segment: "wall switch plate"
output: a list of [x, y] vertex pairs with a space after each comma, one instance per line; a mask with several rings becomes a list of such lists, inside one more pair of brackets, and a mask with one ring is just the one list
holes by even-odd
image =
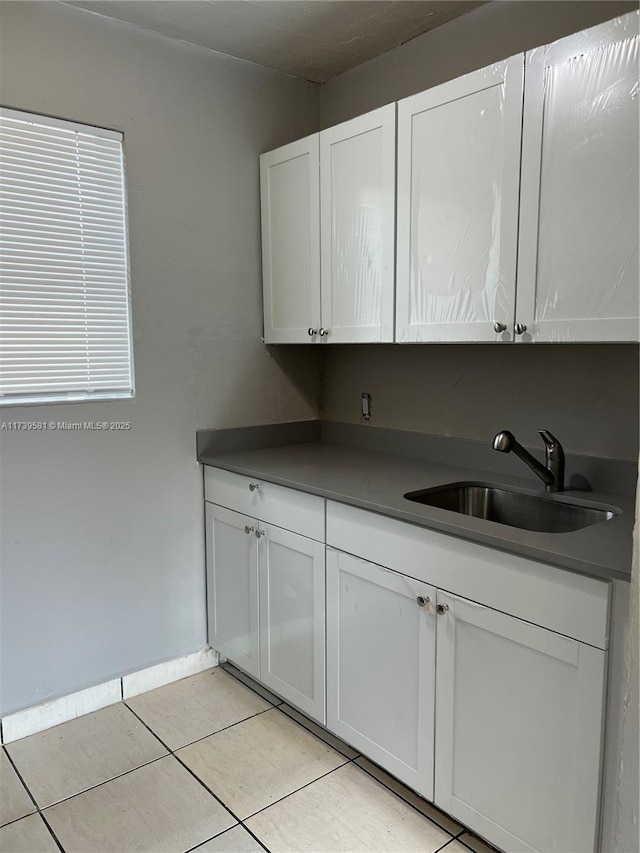
[[367, 392], [363, 392], [361, 396], [361, 415], [363, 420], [370, 420], [372, 411], [372, 399], [371, 394]]

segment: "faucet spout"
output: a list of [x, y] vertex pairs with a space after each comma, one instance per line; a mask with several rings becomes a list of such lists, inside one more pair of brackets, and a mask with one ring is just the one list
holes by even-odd
[[493, 448], [498, 451], [506, 453], [513, 452], [544, 482], [547, 491], [562, 491], [564, 486], [564, 453], [560, 442], [556, 439], [546, 430], [538, 430], [545, 444], [546, 452], [546, 465], [542, 464], [523, 447], [507, 429], [496, 434], [493, 441]]

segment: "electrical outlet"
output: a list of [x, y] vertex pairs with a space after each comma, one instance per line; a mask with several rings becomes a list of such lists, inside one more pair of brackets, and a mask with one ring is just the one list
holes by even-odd
[[372, 397], [370, 393], [366, 392], [362, 392], [361, 399], [361, 415], [362, 419], [367, 421], [370, 420], [372, 412]]

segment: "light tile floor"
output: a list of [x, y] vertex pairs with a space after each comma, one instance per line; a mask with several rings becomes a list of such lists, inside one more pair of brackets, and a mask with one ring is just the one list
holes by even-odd
[[201, 673], [4, 746], [0, 754], [0, 853], [187, 853], [254, 853], [261, 850], [324, 853], [383, 853], [437, 853], [492, 853], [492, 849], [362, 756], [230, 666]]

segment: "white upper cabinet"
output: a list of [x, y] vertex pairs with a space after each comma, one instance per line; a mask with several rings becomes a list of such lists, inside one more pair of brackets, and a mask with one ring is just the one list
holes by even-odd
[[[395, 182], [395, 142], [396, 108], [393, 104], [260, 156], [261, 186], [264, 320], [265, 343], [390, 342], [394, 340]], [[320, 277], [322, 252], [322, 283]]]
[[639, 291], [638, 283], [639, 91], [638, 79], [639, 55], [638, 16], [636, 12], [527, 53], [522, 165], [522, 191], [516, 322], [528, 327], [520, 339], [538, 341], [633, 341], [638, 339]]
[[639, 229], [640, 13], [635, 12], [435, 87], [261, 156], [261, 177], [265, 338], [266, 343], [451, 342], [568, 342], [637, 341], [640, 333], [638, 239]]
[[524, 55], [520, 55], [400, 101], [398, 109], [397, 313], [396, 320], [396, 341], [400, 342], [512, 340], [514, 316]]
[[396, 106], [392, 104], [320, 133], [321, 217], [321, 280], [323, 336], [329, 342], [392, 342], [394, 334], [394, 265], [395, 179], [395, 138]]
[[314, 340], [314, 335], [309, 336], [309, 330], [317, 332], [320, 326], [320, 240], [319, 217], [319, 151], [318, 134], [311, 136], [262, 155], [260, 160], [262, 228], [264, 323], [265, 343], [300, 343]]

